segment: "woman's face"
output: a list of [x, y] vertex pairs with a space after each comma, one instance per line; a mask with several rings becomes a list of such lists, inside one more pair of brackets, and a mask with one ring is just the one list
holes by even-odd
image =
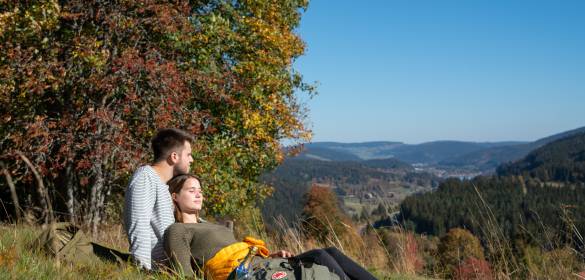
[[195, 213], [202, 209], [203, 196], [200, 184], [198, 180], [193, 178], [190, 178], [185, 181], [182, 188], [179, 193], [173, 193], [172, 196], [173, 200], [175, 201], [182, 212], [189, 213]]

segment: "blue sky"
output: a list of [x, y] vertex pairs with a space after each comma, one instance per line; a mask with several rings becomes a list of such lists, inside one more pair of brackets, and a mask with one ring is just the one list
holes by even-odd
[[529, 141], [585, 125], [585, 6], [585, 1], [459, 0], [436, 0], [334, 1], [312, 0], [297, 31], [307, 44], [306, 54], [295, 62], [295, 68], [304, 75], [306, 81], [319, 81], [318, 95], [307, 102], [315, 141], [354, 142], [384, 140], [414, 143], [437, 140], [498, 141], [512, 140]]

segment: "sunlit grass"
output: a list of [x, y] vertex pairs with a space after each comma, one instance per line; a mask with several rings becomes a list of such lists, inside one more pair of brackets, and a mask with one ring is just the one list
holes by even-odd
[[[69, 279], [73, 280], [88, 279], [186, 279], [183, 277], [166, 273], [149, 273], [142, 271], [130, 264], [122, 264], [103, 261], [96, 257], [91, 262], [74, 264], [63, 261], [59, 261], [30, 246], [41, 232], [41, 227], [36, 226], [16, 225], [5, 224], [0, 226], [0, 279]], [[365, 266], [379, 279], [427, 279], [423, 277], [409, 274], [402, 274], [385, 267], [368, 267], [359, 256], [353, 255], [355, 248], [346, 245], [344, 253], [348, 254]], [[278, 241], [273, 237], [268, 236], [268, 242], [277, 247], [287, 244], [296, 243], [300, 245], [289, 248], [297, 253], [303, 250], [308, 250], [313, 248], [337, 245], [333, 243], [321, 244], [304, 240], [293, 231]], [[117, 240], [120, 227], [107, 227], [109, 232], [102, 231], [100, 237], [95, 239], [102, 243], [117, 247], [124, 244], [125, 240]]]

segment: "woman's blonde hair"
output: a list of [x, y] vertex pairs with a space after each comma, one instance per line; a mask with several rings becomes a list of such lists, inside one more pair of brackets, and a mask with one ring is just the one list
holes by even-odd
[[[202, 185], [202, 182], [200, 178], [194, 175], [188, 174], [179, 174], [181, 175], [177, 175], [171, 179], [168, 183], [169, 189], [170, 194], [177, 193], [178, 195], [182, 189], [185, 183], [188, 179], [195, 179], [200, 183], [198, 184]], [[182, 212], [180, 208], [177, 203], [173, 200], [173, 202], [175, 209], [174, 214], [176, 222], [182, 223], [183, 222], [182, 217]]]

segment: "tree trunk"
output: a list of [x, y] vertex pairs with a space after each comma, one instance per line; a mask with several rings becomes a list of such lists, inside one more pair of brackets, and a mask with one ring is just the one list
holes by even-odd
[[5, 168], [4, 164], [1, 164], [2, 169], [2, 173], [3, 173], [9, 186], [14, 207], [15, 211], [16, 221], [18, 224], [22, 220], [21, 217], [21, 213], [20, 211], [21, 209], [19, 204], [15, 186], [9, 171]]
[[[109, 182], [105, 177], [102, 184], [103, 184], [102, 191], [98, 194], [97, 205], [97, 210], [98, 216], [97, 225], [99, 225], [102, 221], [104, 217], [105, 213], [105, 200], [108, 195], [109, 191], [109, 186], [104, 183]], [[96, 229], [97, 231], [97, 226]]]
[[94, 184], [91, 191], [90, 200], [90, 223], [92, 230], [92, 236], [96, 237], [97, 233], [97, 229], [101, 220], [101, 211], [100, 200], [103, 201], [103, 198], [100, 197], [103, 196], [104, 180], [101, 161], [98, 161], [94, 167], [95, 173], [95, 179]]
[[72, 171], [72, 165], [68, 165], [66, 169], [66, 176], [67, 200], [66, 204], [70, 218], [69, 219], [72, 224], [76, 224], [75, 201], [74, 192], [75, 184], [74, 179], [74, 175]]

